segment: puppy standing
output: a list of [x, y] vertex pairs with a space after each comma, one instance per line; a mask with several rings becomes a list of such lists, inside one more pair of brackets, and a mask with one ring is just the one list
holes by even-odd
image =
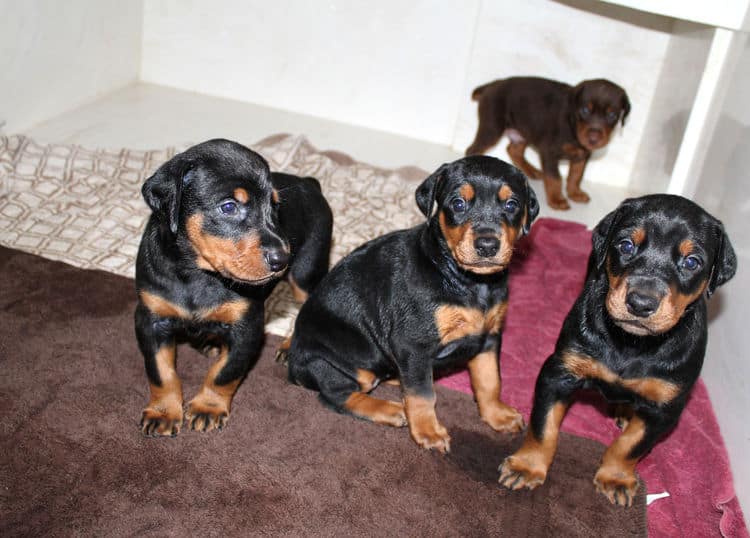
[[[607, 146], [612, 131], [619, 119], [623, 125], [631, 107], [626, 92], [614, 83], [604, 79], [586, 80], [574, 86], [542, 78], [516, 77], [496, 81], [476, 88], [471, 95], [478, 103], [479, 124], [475, 140], [466, 151], [466, 155], [482, 154], [495, 145], [505, 133], [511, 138], [507, 150], [512, 160], [529, 178], [543, 179], [547, 202], [554, 209], [569, 209], [569, 205], [562, 193], [562, 182], [558, 166], [560, 160], [567, 159], [570, 163], [566, 185], [567, 197], [577, 202], [588, 202], [590, 198], [580, 187], [585, 167], [592, 151]], [[541, 172], [525, 159], [524, 153], [528, 144], [538, 150], [542, 166]]]
[[141, 192], [153, 211], [144, 231], [136, 262], [136, 284], [138, 302], [135, 313], [135, 329], [150, 385], [151, 398], [142, 415], [141, 427], [144, 435], [177, 435], [183, 421], [183, 398], [181, 384], [175, 370], [176, 344], [184, 340], [202, 344], [208, 342], [219, 347], [219, 359], [212, 365], [198, 394], [189, 402], [185, 416], [191, 429], [206, 431], [226, 425], [233, 395], [258, 353], [263, 342], [264, 301], [282, 276], [290, 282], [296, 298], [302, 301], [327, 272], [333, 217], [316, 180], [271, 172], [266, 161], [259, 154], [229, 140], [212, 140], [189, 148], [160, 167], [145, 183]]
[[705, 299], [733, 276], [736, 270], [735, 254], [720, 222], [689, 200], [673, 195], [653, 195], [626, 200], [595, 227], [587, 280], [583, 290], [564, 322], [554, 353], [545, 362], [537, 379], [530, 423], [523, 446], [501, 464], [500, 482], [510, 489], [535, 488], [544, 482], [555, 452], [560, 424], [575, 393], [584, 388], [596, 388], [610, 402], [629, 405], [632, 415], [626, 419], [624, 430], [606, 451], [594, 479], [596, 488], [616, 504], [631, 506], [637, 487], [635, 465], [678, 420], [702, 367], [707, 341], [707, 312]]
[[[519, 170], [497, 159], [479, 155], [443, 165], [422, 183], [416, 192], [417, 204], [429, 222], [372, 240], [354, 251], [335, 266], [300, 310], [288, 355], [290, 380], [318, 392], [322, 402], [337, 411], [389, 426], [409, 425], [411, 436], [420, 446], [448, 452], [450, 437], [436, 417], [432, 368], [467, 363], [481, 418], [497, 431], [518, 431], [524, 426], [520, 413], [500, 400], [501, 383], [498, 362], [501, 340], [500, 332], [508, 303], [508, 268], [516, 239], [527, 232], [538, 211], [536, 196]], [[399, 378], [403, 393], [403, 403], [375, 398], [369, 394], [382, 380]]]

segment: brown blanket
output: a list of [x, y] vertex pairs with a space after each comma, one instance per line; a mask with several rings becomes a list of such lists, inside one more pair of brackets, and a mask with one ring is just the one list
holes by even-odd
[[[533, 492], [508, 493], [496, 485], [496, 467], [521, 439], [495, 433], [481, 423], [469, 396], [438, 387], [438, 413], [452, 435], [452, 453], [446, 457], [418, 449], [405, 429], [395, 430], [336, 415], [319, 405], [313, 393], [286, 383], [284, 370], [271, 360], [278, 339], [270, 336], [262, 357], [238, 392], [227, 428], [219, 433], [182, 432], [176, 439], [146, 439], [136, 427], [147, 397], [147, 383], [131, 326], [135, 295], [132, 280], [107, 273], [88, 271], [0, 247], [0, 451], [0, 535], [213, 536], [223, 535], [452, 536], [645, 536], [645, 501], [642, 493], [631, 510], [613, 507], [595, 491], [591, 481], [602, 447], [595, 442], [564, 434], [548, 482]], [[209, 360], [187, 348], [181, 348], [179, 368], [188, 398], [198, 388]]]

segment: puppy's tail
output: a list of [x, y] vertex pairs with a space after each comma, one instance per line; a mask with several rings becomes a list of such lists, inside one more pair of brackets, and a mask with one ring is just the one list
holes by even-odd
[[489, 83], [482, 85], [474, 89], [471, 95], [472, 100], [477, 101], [478, 101], [481, 96], [482, 92], [491, 84]]

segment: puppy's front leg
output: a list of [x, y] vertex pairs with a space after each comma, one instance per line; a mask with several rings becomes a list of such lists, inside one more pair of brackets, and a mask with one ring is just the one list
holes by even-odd
[[569, 198], [575, 202], [586, 203], [590, 201], [590, 196], [579, 187], [581, 183], [588, 158], [584, 157], [582, 158], [572, 158], [570, 161], [568, 174], [566, 182], [566, 191]]
[[548, 205], [553, 209], [564, 210], [570, 209], [570, 205], [562, 193], [562, 180], [560, 175], [558, 166], [559, 160], [556, 156], [543, 153], [540, 155], [542, 163], [544, 187]]
[[498, 363], [498, 352], [495, 348], [479, 354], [468, 362], [468, 366], [472, 387], [479, 410], [480, 417], [495, 430], [501, 432], [518, 432], [523, 429], [524, 423], [522, 415], [514, 408], [501, 401], [500, 396], [502, 383]]
[[436, 399], [433, 386], [433, 379], [431, 365], [426, 365], [415, 360], [407, 363], [406, 367], [401, 369], [400, 376], [403, 390], [404, 408], [408, 423], [411, 436], [418, 445], [424, 448], [437, 450], [443, 453], [450, 452], [450, 437], [446, 429], [438, 420], [435, 409]]

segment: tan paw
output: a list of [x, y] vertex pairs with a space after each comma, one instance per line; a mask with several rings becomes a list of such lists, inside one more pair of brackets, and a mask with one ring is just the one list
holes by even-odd
[[525, 425], [522, 415], [514, 408], [498, 401], [498, 405], [484, 410], [480, 414], [483, 421], [490, 425], [495, 431], [507, 433], [514, 433], [522, 431]]
[[554, 197], [556, 198], [551, 198], [547, 201], [550, 208], [558, 210], [569, 210], [570, 206], [568, 202], [565, 198], [561, 197]]
[[568, 192], [568, 197], [569, 199], [579, 203], [587, 203], [590, 201], [590, 197], [587, 193], [582, 190], [577, 190], [579, 191]]
[[222, 430], [226, 423], [229, 417], [229, 412], [223, 402], [215, 402], [198, 399], [191, 401], [185, 414], [185, 419], [190, 430], [205, 432], [213, 430]]
[[434, 428], [421, 428], [416, 431], [413, 427], [410, 433], [415, 442], [421, 447], [427, 449], [434, 449], [444, 454], [450, 452], [450, 437], [446, 429], [438, 423]]
[[597, 491], [605, 495], [612, 504], [631, 507], [638, 488], [638, 483], [637, 478], [632, 471], [615, 468], [615, 469], [600, 467], [595, 476], [594, 481]]
[[500, 474], [499, 483], [505, 487], [512, 490], [516, 490], [524, 488], [533, 489], [541, 485], [545, 482], [547, 473], [547, 468], [539, 463], [536, 458], [528, 455], [520, 455], [517, 453], [506, 458], [499, 468]]
[[144, 435], [151, 437], [168, 436], [175, 437], [180, 431], [183, 420], [182, 408], [173, 406], [167, 407], [157, 403], [153, 403], [144, 409], [140, 423], [141, 431]]

